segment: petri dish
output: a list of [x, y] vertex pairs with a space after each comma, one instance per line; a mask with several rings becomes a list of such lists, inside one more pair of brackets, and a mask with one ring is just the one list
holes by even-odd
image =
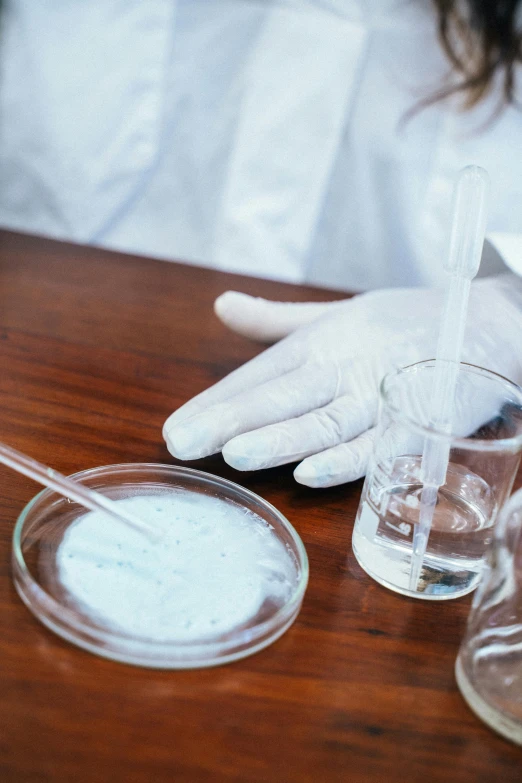
[[89, 511], [49, 489], [40, 492], [21, 512], [13, 533], [12, 565], [14, 584], [23, 602], [44, 625], [70, 642], [103, 657], [145, 667], [171, 669], [207, 667], [238, 660], [271, 644], [289, 628], [300, 610], [308, 579], [308, 560], [303, 543], [292, 525], [277, 509], [257, 495], [232, 482], [193, 469], [157, 464], [137, 463], [104, 466], [74, 474], [72, 478], [100, 492], [156, 524], [161, 535], [155, 540], [104, 515]]

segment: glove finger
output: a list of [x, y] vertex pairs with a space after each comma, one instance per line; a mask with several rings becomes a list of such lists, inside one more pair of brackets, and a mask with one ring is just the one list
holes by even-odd
[[[376, 429], [368, 430], [350, 442], [342, 444], [304, 459], [297, 467], [294, 473], [295, 480], [310, 487], [328, 487], [355, 480], [365, 475], [374, 446]], [[473, 399], [473, 389], [468, 387], [463, 383], [457, 395], [455, 432], [463, 436], [468, 436], [486, 423], [495, 421], [497, 417], [517, 415], [513, 410], [503, 411], [501, 399], [495, 390], [480, 400]], [[422, 454], [426, 440], [419, 433], [405, 429], [390, 429], [381, 438], [377, 447], [377, 457], [379, 461], [392, 459], [403, 454]], [[408, 396], [409, 404], [404, 406], [403, 410], [412, 411], [417, 404], [413, 421], [422, 422], [427, 419], [426, 402], [429, 398], [427, 390], [418, 386], [419, 395], [414, 398]]]
[[263, 342], [274, 342], [288, 335], [301, 326], [311, 322], [340, 303], [338, 302], [310, 303], [276, 302], [234, 291], [227, 291], [215, 300], [214, 310], [219, 319], [231, 330], [246, 337]]
[[317, 382], [318, 366], [314, 364], [305, 365], [282, 376], [263, 384], [252, 390], [237, 395], [226, 402], [210, 407], [203, 412], [171, 426], [165, 433], [167, 447], [174, 456], [181, 459], [194, 459], [218, 452], [229, 441], [238, 435], [301, 415], [329, 403], [339, 392], [339, 371], [335, 364], [331, 363], [321, 367], [320, 383]]
[[372, 428], [348, 443], [344, 443], [303, 460], [294, 471], [294, 477], [297, 482], [313, 488], [329, 487], [356, 480], [365, 475], [372, 452], [375, 435], [375, 428]]
[[355, 438], [374, 424], [377, 407], [377, 397], [366, 400], [357, 400], [353, 395], [346, 395], [337, 398], [325, 406], [296, 418], [267, 426], [238, 436], [227, 442], [223, 448], [223, 456], [226, 462], [238, 470], [256, 470], [275, 466], [299, 460]]
[[[271, 347], [227, 376], [216, 384], [195, 397], [171, 414], [163, 425], [163, 436], [166, 441], [171, 440], [171, 434], [180, 423], [207, 410], [212, 406], [226, 402], [230, 402], [239, 395], [252, 393], [260, 385], [283, 376], [306, 364], [310, 351], [310, 346], [305, 342], [291, 336]], [[372, 387], [378, 384], [382, 376], [396, 366], [409, 363], [417, 359], [410, 346], [398, 344], [377, 364], [370, 359], [354, 358], [348, 351], [344, 361], [345, 386], [367, 388], [369, 383]], [[337, 383], [341, 374], [335, 358], [328, 360], [326, 352], [323, 352], [323, 361], [314, 362], [318, 369], [317, 376], [310, 379], [313, 386], [324, 383], [327, 367], [335, 368]], [[338, 388], [335, 395], [325, 397], [324, 402], [296, 412], [292, 415], [298, 415], [328, 402], [335, 396], [344, 393], [344, 389]], [[250, 406], [250, 402], [246, 398], [245, 403]], [[298, 393], [302, 395], [302, 390], [298, 388]], [[306, 366], [313, 365], [309, 361]]]
[[170, 415], [165, 422], [163, 428], [163, 438], [168, 441], [170, 431], [181, 422], [202, 412], [213, 406], [224, 402], [243, 392], [247, 392], [266, 382], [270, 381], [296, 369], [303, 364], [303, 351], [296, 345], [292, 351], [286, 343], [280, 343], [269, 348], [184, 404]]

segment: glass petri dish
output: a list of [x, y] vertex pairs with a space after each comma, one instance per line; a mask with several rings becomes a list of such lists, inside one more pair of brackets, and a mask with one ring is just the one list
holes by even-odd
[[171, 669], [206, 667], [234, 661], [256, 652], [271, 644], [287, 630], [298, 615], [308, 581], [308, 561], [304, 545], [294, 528], [277, 509], [257, 495], [232, 482], [196, 470], [158, 464], [137, 463], [105, 466], [77, 473], [72, 478], [122, 504], [136, 514], [155, 522], [163, 533], [157, 542], [111, 518], [89, 511], [49, 489], [40, 492], [21, 512], [13, 533], [12, 565], [14, 584], [23, 602], [43, 624], [65, 639], [102, 657], [145, 667]]

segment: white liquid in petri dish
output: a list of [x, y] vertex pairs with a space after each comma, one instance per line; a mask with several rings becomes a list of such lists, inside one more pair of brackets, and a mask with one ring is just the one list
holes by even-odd
[[132, 637], [162, 642], [188, 642], [218, 637], [273, 613], [290, 598], [299, 576], [294, 558], [265, 521], [255, 513], [228, 500], [180, 490], [161, 490], [116, 501], [129, 511], [162, 530], [164, 534], [159, 542], [151, 543], [145, 535], [98, 512], [85, 513], [68, 529], [58, 549], [56, 559], [56, 576], [66, 592], [68, 606], [118, 632]]

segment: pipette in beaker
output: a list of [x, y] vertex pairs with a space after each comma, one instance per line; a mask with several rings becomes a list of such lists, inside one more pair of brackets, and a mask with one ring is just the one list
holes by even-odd
[[92, 511], [100, 511], [128, 526], [132, 527], [151, 538], [156, 540], [159, 536], [156, 528], [123, 509], [118, 504], [101, 494], [72, 479], [67, 477], [55, 470], [42, 464], [21, 452], [14, 449], [0, 441], [0, 462], [18, 472], [54, 490], [63, 496], [74, 501]]
[[434, 371], [434, 383], [429, 403], [428, 418], [430, 427], [440, 433], [447, 433], [448, 437], [426, 438], [422, 456], [421, 473], [422, 488], [418, 524], [414, 526], [414, 534], [409, 589], [416, 591], [422, 565], [425, 554], [439, 490], [446, 480], [455, 402], [455, 395], [466, 320], [471, 282], [479, 270], [487, 219], [487, 205], [489, 190], [489, 178], [487, 172], [479, 166], [471, 165], [461, 170], [454, 189], [453, 214], [448, 257], [444, 267], [449, 276], [449, 281], [441, 321]]

